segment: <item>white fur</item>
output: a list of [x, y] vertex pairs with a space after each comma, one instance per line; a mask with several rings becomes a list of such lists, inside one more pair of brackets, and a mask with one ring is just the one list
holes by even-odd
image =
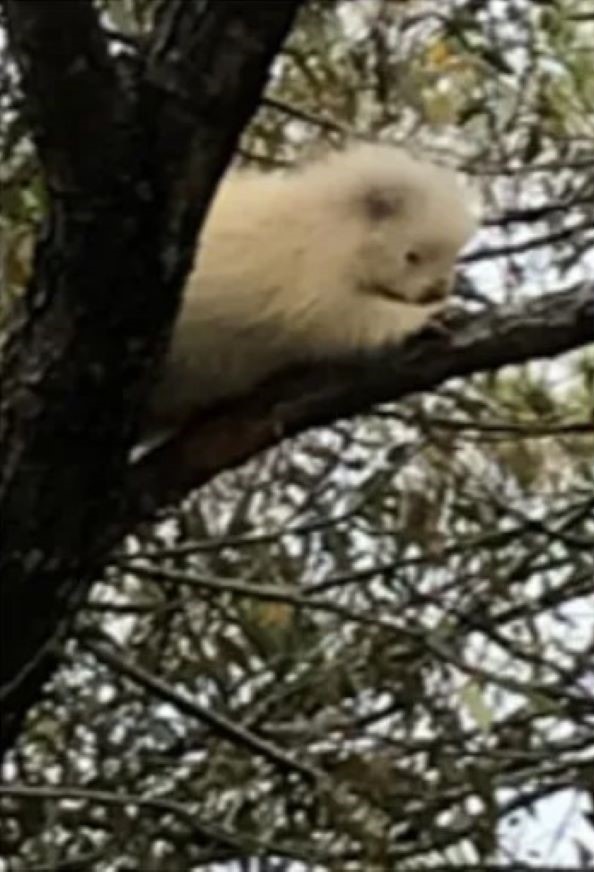
[[[464, 194], [451, 173], [389, 146], [357, 145], [295, 171], [281, 174], [230, 173], [221, 185], [206, 222], [196, 263], [189, 279], [162, 376], [152, 397], [151, 416], [155, 425], [170, 425], [186, 417], [192, 410], [249, 390], [264, 378], [294, 362], [304, 362], [396, 341], [423, 326], [442, 306], [450, 288], [455, 258], [475, 227]], [[443, 299], [423, 304], [423, 295], [432, 287]], [[410, 265], [404, 256], [413, 250], [423, 262]]]

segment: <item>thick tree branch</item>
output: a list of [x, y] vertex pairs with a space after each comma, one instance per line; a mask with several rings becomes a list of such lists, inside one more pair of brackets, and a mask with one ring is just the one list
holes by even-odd
[[48, 184], [53, 189], [68, 193], [83, 191], [87, 197], [93, 193], [100, 194], [113, 185], [113, 168], [121, 159], [122, 138], [113, 134], [126, 120], [128, 108], [124, 93], [108, 53], [108, 48], [90, 0], [29, 0], [25, 3], [14, 0], [4, 0], [13, 52], [19, 63], [29, 118]]
[[304, 0], [249, 0], [218, 0], [214, 3], [207, 0], [169, 0], [161, 6], [161, 15], [149, 49], [145, 72], [147, 119], [152, 125], [153, 157], [165, 186], [165, 194], [168, 198], [168, 220], [163, 248], [169, 253], [180, 245], [186, 258], [193, 259], [195, 244], [195, 227], [201, 218], [212, 192], [211, 180], [220, 176], [228, 161], [220, 158], [229, 154], [236, 142], [236, 131], [246, 124], [264, 88], [268, 67]]
[[252, 395], [202, 419], [198, 418], [156, 450], [146, 455], [133, 469], [130, 492], [132, 515], [178, 499], [193, 487], [198, 487], [223, 470], [239, 464], [259, 451], [278, 443], [282, 438], [368, 410], [374, 404], [396, 401], [417, 391], [436, 388], [446, 380], [541, 358], [549, 358], [594, 342], [594, 284], [586, 283], [578, 288], [551, 294], [518, 306], [501, 307], [487, 314], [465, 318], [452, 330], [419, 335], [400, 348], [390, 349], [349, 362], [338, 362], [308, 367], [276, 378]]
[[135, 57], [125, 71], [110, 55], [91, 0], [4, 0], [11, 43], [20, 66], [23, 87], [49, 194], [49, 213], [35, 255], [34, 276], [4, 357], [0, 379], [0, 705], [2, 717], [0, 751], [9, 744], [28, 705], [34, 701], [51, 666], [45, 649], [105, 560], [107, 545], [121, 528], [127, 457], [139, 414], [175, 312], [199, 225], [219, 177], [230, 158], [244, 125], [256, 107], [270, 65], [293, 20], [300, 0], [281, 3], [169, 0], [145, 57]]

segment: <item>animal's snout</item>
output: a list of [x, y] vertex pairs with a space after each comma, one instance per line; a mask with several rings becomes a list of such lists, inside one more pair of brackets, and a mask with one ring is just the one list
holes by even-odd
[[451, 288], [451, 280], [447, 278], [441, 278], [426, 286], [421, 297], [421, 302], [428, 303], [438, 302], [447, 296]]

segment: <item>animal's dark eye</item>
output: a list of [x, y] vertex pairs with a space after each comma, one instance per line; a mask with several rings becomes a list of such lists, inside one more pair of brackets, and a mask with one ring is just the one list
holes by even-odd
[[383, 190], [372, 189], [365, 193], [365, 208], [370, 219], [378, 222], [392, 218], [397, 213], [398, 207], [396, 199], [391, 193]]
[[421, 256], [416, 250], [410, 250], [406, 252], [405, 258], [407, 263], [412, 266], [416, 266], [420, 264], [421, 260]]

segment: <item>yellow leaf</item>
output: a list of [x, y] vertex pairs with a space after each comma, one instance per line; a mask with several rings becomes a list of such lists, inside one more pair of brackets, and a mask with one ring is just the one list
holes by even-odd
[[448, 66], [453, 56], [448, 44], [445, 40], [439, 39], [429, 46], [426, 52], [426, 60], [428, 64], [438, 68], [443, 68]]
[[281, 629], [288, 628], [292, 623], [294, 607], [289, 604], [270, 601], [272, 602], [261, 603], [258, 608], [258, 620], [261, 625]]
[[481, 688], [476, 682], [471, 680], [467, 682], [460, 692], [461, 698], [469, 713], [477, 725], [484, 731], [488, 731], [493, 721], [493, 716], [492, 712], [485, 702]]
[[426, 91], [422, 95], [426, 120], [431, 124], [436, 125], [453, 124], [457, 118], [458, 109], [457, 102], [454, 95], [450, 92], [446, 93], [442, 92]]

